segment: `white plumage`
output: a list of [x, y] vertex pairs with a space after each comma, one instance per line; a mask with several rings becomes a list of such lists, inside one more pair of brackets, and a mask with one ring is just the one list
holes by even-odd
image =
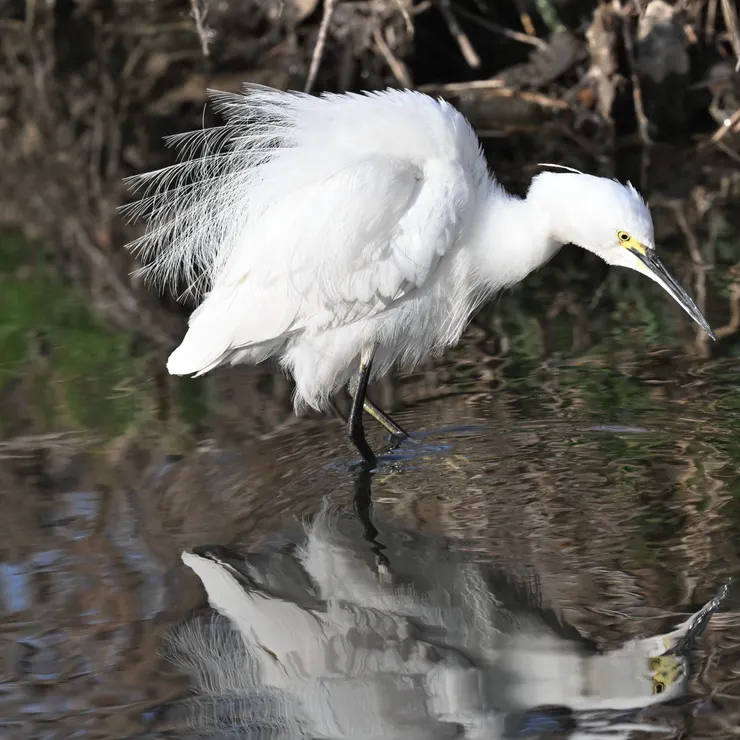
[[321, 409], [360, 366], [361, 357], [373, 360], [372, 375], [383, 374], [397, 361], [408, 367], [458, 340], [472, 312], [493, 293], [517, 282], [551, 258], [563, 243], [573, 242], [616, 264], [639, 270], [664, 286], [707, 331], [711, 331], [696, 307], [663, 268], [654, 251], [650, 211], [632, 186], [573, 172], [538, 174], [525, 200], [510, 196], [489, 176], [479, 143], [468, 121], [448, 103], [408, 90], [313, 96], [248, 86], [242, 95], [215, 94], [214, 99], [225, 126], [171, 138], [184, 154], [179, 164], [132, 180], [144, 192], [130, 213], [145, 216], [150, 228], [133, 246], [149, 264], [142, 271], [164, 285], [184, 279], [189, 294], [204, 300], [192, 315], [185, 339], [169, 358], [168, 369], [173, 374], [201, 374], [225, 363], [258, 362], [275, 355], [296, 380], [296, 404]]

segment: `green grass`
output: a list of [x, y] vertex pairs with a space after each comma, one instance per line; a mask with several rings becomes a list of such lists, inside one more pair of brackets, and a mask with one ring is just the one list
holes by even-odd
[[142, 374], [141, 361], [130, 352], [131, 338], [128, 334], [105, 327], [93, 316], [88, 300], [74, 289], [60, 283], [40, 258], [40, 250], [17, 234], [0, 233], [0, 394], [12, 383], [23, 384], [46, 431], [75, 428], [98, 432], [107, 437], [125, 432], [144, 410], [149, 382]]

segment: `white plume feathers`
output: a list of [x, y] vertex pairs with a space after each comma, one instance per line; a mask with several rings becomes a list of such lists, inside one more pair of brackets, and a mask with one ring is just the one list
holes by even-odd
[[279, 149], [292, 146], [291, 135], [295, 128], [296, 101], [311, 97], [298, 93], [289, 94], [255, 85], [246, 85], [242, 95], [209, 91], [215, 109], [225, 120], [225, 126], [170, 136], [165, 141], [179, 150], [178, 163], [160, 170], [126, 179], [141, 199], [121, 209], [132, 220], [143, 219], [147, 224], [147, 232], [129, 246], [144, 262], [154, 259], [137, 272], [162, 286], [175, 287], [181, 277], [188, 284], [188, 291], [198, 296], [209, 289], [253, 210], [253, 195], [267, 165]]
[[[167, 137], [167, 143], [179, 149], [177, 164], [126, 180], [141, 198], [122, 210], [132, 220], [145, 220], [148, 230], [128, 247], [146, 263], [138, 272], [162, 287], [175, 287], [182, 278], [195, 298], [211, 290], [235, 248], [253, 253], [246, 261], [278, 261], [283, 280], [289, 281], [309, 267], [309, 281], [328, 272], [333, 280], [320, 280], [323, 290], [341, 293], [333, 273], [337, 257], [348, 265], [356, 258], [350, 245], [339, 255], [314, 252], [313, 231], [327, 224], [323, 210], [332, 205], [337, 236], [349, 236], [367, 231], [370, 240], [382, 224], [390, 237], [391, 227], [383, 220], [393, 216], [380, 207], [373, 217], [362, 211], [365, 222], [346, 224], [347, 195], [336, 193], [331, 203], [322, 202], [329, 194], [322, 189], [331, 177], [346, 170], [350, 178], [367, 178], [371, 184], [379, 179], [392, 190], [394, 180], [414, 173], [409, 160], [424, 161], [430, 138], [451, 136], [453, 121], [471, 141], [475, 155], [479, 155], [477, 144], [463, 117], [446, 103], [415, 92], [394, 90], [314, 96], [248, 84], [240, 95], [209, 91], [215, 110], [224, 118], [224, 126]], [[253, 241], [265, 237], [259, 216], [276, 203], [290, 199], [297, 221], [286, 243], [264, 244]], [[302, 192], [309, 187], [317, 213], [307, 210]], [[417, 139], [417, 153], [410, 135], [426, 123], [426, 136]], [[298, 278], [302, 290], [306, 279]], [[301, 229], [307, 230], [301, 243]]]

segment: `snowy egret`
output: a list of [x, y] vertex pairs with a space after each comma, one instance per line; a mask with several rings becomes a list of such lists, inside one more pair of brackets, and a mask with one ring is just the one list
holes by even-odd
[[183, 553], [182, 560], [199, 578], [218, 617], [193, 620], [174, 633], [170, 654], [190, 668], [199, 685], [190, 706], [200, 730], [221, 729], [222, 722], [235, 732], [261, 726], [284, 729], [285, 736], [335, 738], [509, 738], [505, 728], [518, 718], [536, 720], [543, 707], [569, 708], [579, 726], [596, 712], [612, 712], [625, 721], [624, 713], [675, 699], [685, 692], [689, 678], [689, 651], [727, 594], [726, 586], [704, 607], [668, 633], [627, 641], [615, 649], [601, 650], [543, 602], [535, 581], [448, 547], [443, 538], [382, 524], [392, 560], [399, 568], [397, 583], [389, 583], [374, 572], [364, 542], [353, 533], [351, 521], [323, 508], [289, 552], [274, 547], [245, 555], [220, 546], [202, 546]]
[[183, 156], [171, 167], [130, 178], [141, 199], [127, 207], [133, 217], [143, 216], [149, 227], [131, 246], [147, 262], [142, 272], [163, 284], [187, 284], [186, 294], [204, 300], [191, 315], [185, 339], [167, 360], [170, 374], [203, 374], [223, 364], [256, 363], [276, 357], [295, 380], [295, 407], [327, 408], [336, 392], [352, 381], [354, 394], [347, 432], [365, 460], [375, 461], [361, 425], [363, 407], [394, 435], [408, 435], [365, 396], [369, 379], [385, 374], [396, 362], [407, 368], [457, 342], [474, 311], [493, 294], [519, 282], [554, 256], [568, 242], [593, 252], [609, 264], [632, 268], [660, 284], [711, 337], [713, 332], [695, 304], [665, 268], [656, 251], [650, 209], [632, 185], [573, 171], [538, 173], [524, 200], [510, 195], [490, 175], [477, 138], [467, 119], [448, 103], [408, 89], [314, 96], [247, 85], [242, 94], [213, 93], [215, 105], [225, 119], [225, 126], [170, 137]]

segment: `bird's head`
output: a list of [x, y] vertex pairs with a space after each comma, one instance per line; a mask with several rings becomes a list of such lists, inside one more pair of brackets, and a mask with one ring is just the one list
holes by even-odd
[[688, 294], [664, 266], [655, 248], [653, 223], [649, 208], [636, 189], [629, 183], [624, 185], [615, 180], [583, 174], [576, 171], [562, 172], [543, 172], [533, 179], [528, 198], [536, 201], [548, 211], [553, 237], [562, 243], [572, 243], [590, 251], [603, 259], [608, 264], [630, 268], [647, 276], [667, 291], [696, 323], [714, 340], [714, 335], [707, 321]]

